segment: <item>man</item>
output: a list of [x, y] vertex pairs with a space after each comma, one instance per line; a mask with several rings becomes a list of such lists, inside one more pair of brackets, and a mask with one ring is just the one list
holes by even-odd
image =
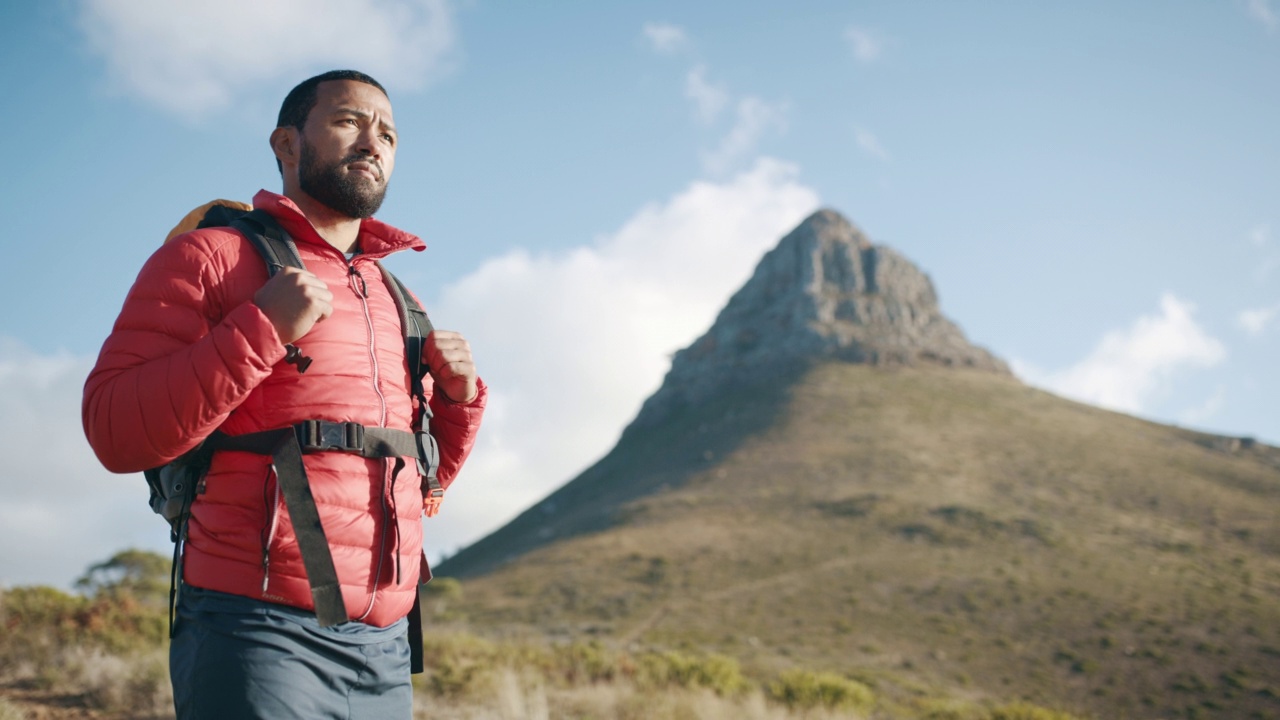
[[[376, 260], [400, 249], [424, 250], [422, 240], [374, 219], [394, 168], [397, 138], [389, 96], [372, 77], [353, 71], [332, 71], [302, 82], [287, 95], [270, 142], [283, 177], [283, 195], [260, 190], [253, 201], [290, 235], [307, 270], [285, 268], [269, 279], [265, 263], [243, 234], [227, 226], [194, 230], [165, 243], [145, 264], [84, 388], [83, 421], [91, 445], [109, 471], [132, 472], [164, 465], [192, 449], [216, 431], [233, 439], [314, 420], [361, 425], [360, 433], [412, 432], [417, 416], [399, 314]], [[170, 655], [178, 718], [410, 718], [412, 710], [406, 616], [414, 604], [420, 577], [430, 578], [422, 559], [423, 489], [415, 458], [363, 456], [352, 452], [310, 452], [301, 460], [336, 573], [344, 621], [325, 627], [318, 619], [307, 572], [287, 497], [282, 501], [279, 463], [260, 451], [216, 450], [190, 513], [180, 597]], [[440, 457], [438, 479], [447, 489], [473, 446], [487, 396], [465, 339], [455, 332], [434, 331], [422, 351], [431, 375], [424, 382]], [[428, 515], [437, 509], [431, 497], [424, 502]], [[312, 363], [295, 362], [304, 352]]]

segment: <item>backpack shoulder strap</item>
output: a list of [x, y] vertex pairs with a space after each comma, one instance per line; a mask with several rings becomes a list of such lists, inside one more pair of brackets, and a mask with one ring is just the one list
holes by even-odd
[[267, 266], [268, 276], [272, 277], [285, 267], [306, 269], [293, 241], [273, 217], [261, 210], [253, 210], [232, 220], [226, 224], [241, 232], [259, 252]]
[[400, 314], [401, 325], [405, 341], [406, 353], [412, 386], [412, 393], [425, 403], [425, 391], [423, 385], [423, 379], [428, 370], [423, 356], [426, 339], [434, 329], [425, 310], [417, 301], [404, 284], [381, 263], [377, 262], [379, 269]]
[[[424, 357], [426, 339], [434, 329], [425, 310], [399, 279], [392, 274], [382, 263], [377, 262], [379, 269], [400, 313], [401, 325], [405, 339], [406, 359], [409, 371], [412, 391], [419, 403], [421, 415], [420, 428], [416, 434], [419, 463], [424, 500], [438, 502], [442, 499], [443, 490], [437, 476], [439, 461], [438, 445], [428, 430], [432, 414], [425, 396], [424, 378], [429, 369]], [[408, 616], [411, 674], [421, 674], [424, 670], [421, 606], [421, 592], [415, 592], [414, 603]]]
[[[246, 213], [222, 206], [215, 206], [205, 217], [200, 226], [226, 225], [242, 233], [262, 258], [266, 266], [269, 280], [285, 267], [306, 269], [294, 242], [274, 218], [264, 211], [256, 209]], [[311, 365], [311, 358], [304, 355], [296, 345], [286, 344], [286, 362], [294, 364], [301, 374]]]

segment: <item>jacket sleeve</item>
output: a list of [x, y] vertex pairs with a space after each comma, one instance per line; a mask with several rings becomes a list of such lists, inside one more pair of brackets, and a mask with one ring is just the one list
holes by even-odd
[[480, 379], [476, 398], [468, 403], [456, 403], [449, 400], [441, 393], [432, 392], [429, 403], [433, 416], [431, 422], [431, 433], [438, 443], [440, 452], [440, 465], [437, 478], [446, 490], [455, 478], [473, 448], [487, 401], [487, 386]]
[[192, 234], [165, 244], [147, 261], [128, 294], [118, 318], [85, 384], [81, 416], [88, 441], [104, 466], [115, 473], [135, 472], [162, 465], [185, 453], [214, 431], [285, 355], [285, 349], [269, 320], [253, 302], [243, 302], [223, 314], [219, 304], [224, 298], [219, 287], [230, 263], [225, 255], [214, 252], [209, 237], [238, 242], [239, 237], [229, 231], [213, 231], [213, 235]]

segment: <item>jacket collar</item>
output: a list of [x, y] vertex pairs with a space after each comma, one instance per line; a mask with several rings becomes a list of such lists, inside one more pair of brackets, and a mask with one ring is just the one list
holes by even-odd
[[[285, 196], [263, 189], [254, 196], [253, 202], [254, 208], [263, 210], [276, 219], [295, 242], [313, 244], [333, 248], [318, 233], [297, 205]], [[414, 235], [372, 218], [361, 220], [358, 242], [362, 255], [379, 258], [403, 249], [424, 250], [427, 246], [421, 239]]]

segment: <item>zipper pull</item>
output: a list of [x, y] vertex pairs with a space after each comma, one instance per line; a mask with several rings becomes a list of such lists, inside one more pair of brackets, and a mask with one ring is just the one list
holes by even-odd
[[[353, 263], [348, 265], [349, 271], [349, 276], [353, 277], [359, 281], [360, 285], [357, 291], [361, 298], [368, 298], [367, 290], [367, 286], [362, 275], [355, 267]], [[355, 287], [354, 280], [352, 284], [353, 290]]]

